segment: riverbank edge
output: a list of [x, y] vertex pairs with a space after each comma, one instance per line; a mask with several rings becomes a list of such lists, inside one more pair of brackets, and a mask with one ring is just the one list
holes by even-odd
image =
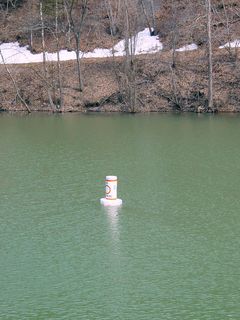
[[[240, 87], [239, 75], [240, 71], [240, 50], [235, 50], [231, 55], [225, 50], [215, 50], [214, 55], [214, 72], [213, 76], [214, 90], [214, 106], [212, 110], [208, 110], [208, 94], [207, 61], [205, 49], [191, 52], [177, 53], [174, 68], [172, 64], [172, 52], [160, 52], [156, 54], [136, 56], [133, 61], [135, 74], [134, 81], [130, 83], [136, 94], [135, 105], [130, 105], [129, 100], [129, 80], [126, 71], [126, 61], [125, 57], [94, 59], [82, 59], [82, 71], [84, 82], [83, 92], [79, 92], [78, 87], [76, 61], [61, 62], [61, 66], [64, 100], [62, 107], [58, 105], [58, 90], [54, 81], [50, 84], [51, 79], [56, 79], [57, 73], [57, 63], [48, 63], [49, 77], [46, 81], [43, 77], [43, 65], [39, 64], [7, 65], [23, 99], [21, 102], [17, 94], [13, 82], [6, 70], [6, 66], [0, 64], [0, 77], [5, 80], [0, 83], [0, 111], [20, 112], [25, 111], [36, 112], [71, 113], [80, 112], [85, 113], [100, 112], [146, 113], [163, 112], [190, 112], [203, 113], [207, 112], [236, 113], [240, 112], [240, 98], [238, 94]], [[55, 107], [50, 107], [47, 92], [50, 86], [51, 92]]]

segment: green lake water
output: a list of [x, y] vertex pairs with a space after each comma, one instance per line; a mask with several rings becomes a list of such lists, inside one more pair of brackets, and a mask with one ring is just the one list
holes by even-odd
[[[38, 114], [26, 115], [0, 114], [0, 319], [7, 320], [73, 319], [172, 320], [211, 320], [240, 319], [240, 115], [157, 114], [147, 115], [83, 115], [79, 114], [57, 115]], [[104, 175], [117, 175], [119, 179], [119, 196], [124, 202], [122, 209], [104, 209], [98, 201], [104, 195]]]

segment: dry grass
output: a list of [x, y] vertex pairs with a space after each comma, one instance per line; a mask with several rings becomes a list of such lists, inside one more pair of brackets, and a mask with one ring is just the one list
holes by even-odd
[[[137, 102], [136, 111], [195, 111], [200, 107], [206, 108], [207, 102], [207, 62], [205, 50], [192, 52], [178, 53], [176, 67], [171, 69], [172, 57], [170, 52], [156, 54], [137, 57], [135, 62], [136, 72], [136, 80]], [[128, 110], [128, 102], [124, 96], [124, 92], [120, 93], [120, 80], [124, 70], [124, 58], [110, 59], [100, 59], [82, 60], [82, 64], [84, 80], [84, 91], [79, 93], [78, 86], [76, 65], [74, 61], [62, 62], [63, 85], [64, 89], [64, 104], [61, 111], [117, 111]], [[53, 101], [57, 101], [58, 93], [55, 82], [57, 70], [56, 62], [48, 65], [49, 73], [48, 83], [44, 82], [42, 64], [20, 65], [13, 65], [9, 66], [23, 97], [32, 110], [53, 111], [49, 106], [47, 95], [47, 86], [52, 88]], [[215, 106], [218, 111], [240, 111], [239, 97], [237, 93], [240, 89], [239, 73], [240, 69], [239, 50], [236, 56], [229, 56], [225, 50], [214, 51], [214, 96]], [[1, 107], [10, 110], [21, 110], [25, 109], [16, 98], [15, 90], [3, 66], [0, 66], [0, 77], [6, 80], [0, 84]], [[173, 76], [174, 74], [175, 87], [173, 87]]]

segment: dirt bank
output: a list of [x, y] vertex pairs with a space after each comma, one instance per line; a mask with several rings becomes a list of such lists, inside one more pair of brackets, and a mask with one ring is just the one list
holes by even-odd
[[[42, 64], [10, 65], [8, 67], [22, 97], [32, 111], [88, 112], [92, 111], [149, 112], [186, 111], [195, 112], [207, 111], [207, 88], [208, 84], [207, 73], [207, 60], [205, 50], [192, 52], [178, 53], [176, 57], [176, 63], [172, 66], [172, 52], [162, 52], [158, 54], [141, 56], [136, 57], [134, 62], [135, 78], [132, 84], [136, 92], [136, 104], [134, 110], [129, 106], [128, 95], [128, 89], [126, 85], [126, 66], [124, 58], [111, 59], [113, 58], [82, 60], [82, 66], [84, 82], [83, 92], [78, 91], [77, 70], [75, 61], [62, 62], [61, 71], [64, 97], [62, 108], [58, 107], [59, 93], [56, 82], [57, 76], [57, 63], [48, 63], [49, 78], [44, 80]], [[214, 107], [217, 112], [240, 112], [240, 65], [239, 56], [240, 50], [233, 50], [229, 52], [224, 49], [214, 51], [214, 68], [213, 72], [214, 86]], [[0, 64], [0, 75], [2, 80], [0, 84], [0, 109], [5, 110], [26, 110], [25, 106], [19, 99], [12, 81], [4, 66]], [[50, 106], [47, 91], [49, 87], [55, 104], [54, 108]]]

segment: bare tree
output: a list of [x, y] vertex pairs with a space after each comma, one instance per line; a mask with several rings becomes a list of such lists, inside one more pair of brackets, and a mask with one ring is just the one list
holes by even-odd
[[152, 19], [153, 30], [151, 34], [152, 35], [156, 35], [157, 29], [156, 25], [155, 12], [155, 6], [153, 0], [150, 0], [151, 15]]
[[80, 45], [83, 27], [88, 10], [88, 0], [64, 0], [64, 4], [67, 14], [70, 29], [73, 34], [75, 41], [75, 48], [77, 64], [78, 77], [79, 87], [79, 91], [82, 92], [83, 90], [83, 78], [81, 69], [80, 52]]
[[156, 27], [155, 10], [155, 6], [153, 0], [139, 0], [141, 5], [142, 9], [150, 35], [152, 36], [156, 35]]
[[[233, 56], [231, 48], [231, 23], [234, 23], [234, 19], [231, 15], [229, 11], [229, 6], [227, 6], [225, 0], [222, 0], [220, 5], [219, 5], [221, 12], [223, 9], [223, 16], [216, 11], [218, 10], [215, 10], [215, 11], [220, 19], [220, 24], [225, 25], [224, 36], [226, 33], [227, 45], [225, 45], [225, 48], [228, 54], [230, 59], [234, 58], [233, 57]], [[220, 36], [222, 37], [223, 33], [222, 32]]]
[[53, 110], [55, 107], [52, 99], [51, 92], [49, 82], [49, 78], [48, 69], [46, 61], [46, 55], [45, 36], [45, 28], [43, 16], [43, 0], [40, 0], [39, 5], [39, 10], [41, 25], [41, 36], [42, 46], [43, 62], [43, 66], [44, 76], [48, 98], [50, 105], [52, 108]]
[[143, 13], [145, 17], [146, 23], [149, 30], [150, 35], [152, 32], [152, 28], [148, 13], [146, 8], [144, 0], [140, 0], [141, 8], [142, 6]]
[[55, 34], [57, 50], [57, 59], [58, 77], [58, 82], [59, 100], [59, 104], [56, 105], [60, 107], [58, 108], [61, 108], [63, 104], [63, 96], [62, 79], [61, 66], [59, 50], [60, 50], [59, 39], [59, 25], [58, 21], [59, 15], [59, 0], [55, 0]]
[[0, 6], [0, 10], [5, 10], [5, 14], [7, 15], [8, 14], [10, 9], [15, 9], [17, 6], [21, 1], [22, 0], [1, 0]]
[[208, 107], [209, 111], [213, 111], [213, 70], [212, 51], [212, 29], [211, 25], [212, 21], [212, 13], [211, 0], [205, 0], [206, 2], [207, 23], [207, 29], [208, 49]]
[[[133, 113], [136, 112], [137, 99], [136, 82], [136, 63], [135, 59], [136, 39], [136, 32], [137, 18], [130, 15], [129, 8], [129, 0], [124, 0], [125, 20], [125, 51], [126, 55], [125, 55], [124, 78], [124, 89], [125, 93], [128, 103], [129, 107], [129, 111]], [[129, 21], [131, 16], [131, 22]]]
[[178, 26], [176, 6], [174, 2], [174, 0], [171, 0], [170, 7], [171, 16], [172, 16], [170, 28], [171, 42], [171, 59], [169, 62], [170, 77], [171, 91], [171, 101], [175, 109], [181, 109], [182, 107], [181, 90], [180, 92], [177, 70], [177, 53], [176, 48], [177, 50], [178, 30]]
[[110, 24], [110, 32], [112, 36], [115, 36], [117, 33], [118, 29], [117, 24], [118, 16], [120, 11], [121, 5], [121, 0], [109, 1], [111, 0], [104, 0], [104, 4], [109, 18]]
[[68, 46], [70, 49], [71, 45], [71, 23], [69, 13], [69, 1], [64, 0], [64, 9], [66, 14], [67, 24], [67, 30], [66, 34]]

